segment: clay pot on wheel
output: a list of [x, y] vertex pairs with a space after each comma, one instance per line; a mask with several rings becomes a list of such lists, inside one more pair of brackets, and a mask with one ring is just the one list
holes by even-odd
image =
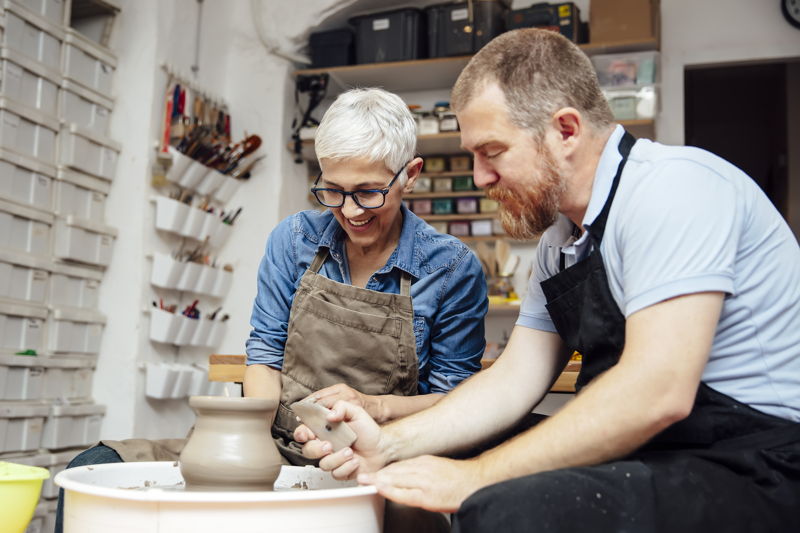
[[279, 401], [260, 398], [240, 398], [209, 396], [192, 396], [188, 402], [197, 415], [194, 430], [180, 456], [180, 470], [188, 488], [213, 490], [271, 490], [281, 468], [282, 459], [271, 436], [270, 425]]

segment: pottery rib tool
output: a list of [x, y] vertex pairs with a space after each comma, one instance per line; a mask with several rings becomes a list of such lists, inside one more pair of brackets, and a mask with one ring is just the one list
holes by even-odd
[[356, 439], [356, 435], [352, 429], [344, 422], [332, 422], [328, 421], [327, 416], [330, 411], [329, 409], [309, 399], [306, 399], [301, 401], [293, 403], [290, 407], [297, 417], [297, 420], [309, 427], [320, 440], [327, 441], [331, 443], [334, 452], [351, 445]]

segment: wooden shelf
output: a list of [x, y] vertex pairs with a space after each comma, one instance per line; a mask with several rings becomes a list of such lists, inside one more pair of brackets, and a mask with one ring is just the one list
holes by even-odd
[[450, 88], [472, 56], [459, 56], [457, 57], [437, 58], [344, 66], [314, 69], [295, 70], [295, 76], [329, 73], [331, 83], [337, 86], [337, 93], [353, 87], [367, 87], [380, 86], [392, 92], [406, 92]]
[[420, 193], [413, 192], [404, 195], [404, 199], [451, 198], [476, 197], [486, 197], [485, 191], [481, 190], [477, 190], [475, 191], [463, 191], [441, 192], [418, 192]]
[[489, 236], [457, 236], [461, 241], [468, 244], [479, 242], [483, 242], [494, 241], [502, 239], [509, 239], [507, 235], [493, 235]]
[[496, 213], [477, 213], [473, 214], [443, 214], [417, 215], [425, 221], [458, 221], [479, 220], [492, 219], [496, 217]]
[[[461, 147], [460, 131], [418, 136], [417, 151], [423, 158], [436, 155], [467, 154]], [[651, 119], [638, 120], [618, 121], [621, 125], [630, 130], [636, 136], [652, 137], [655, 121]], [[304, 140], [302, 144], [302, 156], [304, 160], [316, 162], [316, 157], [314, 153], [314, 140]], [[472, 175], [472, 170], [460, 172], [428, 173], [423, 175], [431, 177], [437, 176], [442, 177], [451, 176]], [[291, 142], [286, 146], [290, 152], [295, 148]]]
[[[296, 70], [295, 75], [310, 75], [328, 73], [335, 90], [330, 92], [334, 94], [353, 87], [363, 87], [380, 86], [392, 92], [406, 92], [450, 88], [472, 56], [458, 56], [456, 57], [436, 58], [380, 63], [375, 63], [323, 68]], [[579, 46], [587, 55], [641, 51], [658, 49], [659, 43], [656, 38], [640, 40], [624, 40], [584, 44]]]
[[501, 303], [503, 304], [491, 303], [489, 305], [489, 312], [503, 313], [510, 312], [519, 312], [521, 305], [521, 301], [516, 303]]
[[468, 169], [470, 170], [458, 171], [429, 172], [421, 172], [419, 177], [427, 177], [433, 179], [449, 177], [464, 176], [472, 176], [472, 169]]

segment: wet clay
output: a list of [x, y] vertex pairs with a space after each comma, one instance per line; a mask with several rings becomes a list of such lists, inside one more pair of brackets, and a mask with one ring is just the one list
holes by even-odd
[[188, 402], [197, 415], [194, 429], [180, 456], [180, 470], [188, 488], [211, 490], [271, 490], [281, 468], [281, 457], [271, 436], [269, 425], [279, 401], [259, 398], [238, 398], [207, 396], [192, 396]]

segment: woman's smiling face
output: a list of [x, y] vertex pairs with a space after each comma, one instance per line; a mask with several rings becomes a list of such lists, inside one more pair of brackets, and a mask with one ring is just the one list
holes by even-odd
[[[411, 190], [418, 171], [418, 165], [405, 165], [412, 168], [407, 182], [401, 187], [401, 179], [396, 180], [385, 196], [385, 202], [381, 207], [370, 209], [363, 208], [356, 204], [352, 196], [345, 197], [344, 205], [337, 208], [330, 208], [335, 217], [345, 231], [351, 243], [362, 248], [385, 247], [393, 236], [398, 236], [402, 221], [400, 208], [404, 190]], [[388, 169], [383, 162], [373, 162], [361, 157], [345, 159], [325, 160], [320, 161], [322, 172], [320, 179], [316, 186], [322, 188], [336, 189], [348, 192], [366, 189], [385, 189], [399, 169]]]

